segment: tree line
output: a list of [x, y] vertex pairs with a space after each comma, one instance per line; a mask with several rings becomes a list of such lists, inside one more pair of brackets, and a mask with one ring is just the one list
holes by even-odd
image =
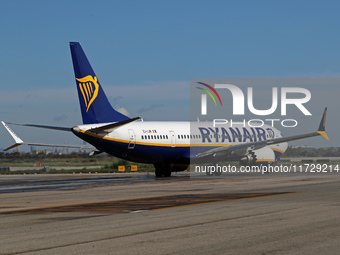
[[296, 147], [289, 146], [285, 153], [284, 152], [283, 157], [340, 157], [340, 147], [332, 147], [316, 148]]
[[[283, 157], [340, 157], [340, 147], [331, 147], [317, 148], [295, 147], [289, 146], [285, 153], [284, 153]], [[12, 152], [0, 152], [0, 159], [32, 159], [63, 158], [92, 158], [94, 157], [87, 154], [80, 154], [76, 152], [73, 152], [69, 154], [59, 154], [47, 153], [43, 151], [36, 154], [25, 152], [21, 152], [16, 151]], [[101, 157], [107, 157], [110, 155], [102, 154]]]

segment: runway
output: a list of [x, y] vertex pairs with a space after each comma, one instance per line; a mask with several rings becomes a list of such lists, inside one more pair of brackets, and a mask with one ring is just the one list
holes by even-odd
[[336, 173], [318, 174], [305, 174], [301, 173], [287, 174], [228, 174], [221, 177], [208, 177], [184, 172], [169, 178], [155, 178], [152, 174], [142, 173], [70, 175], [0, 175], [0, 248], [0, 254], [288, 254], [318, 253], [335, 254], [339, 251], [340, 223], [339, 211], [340, 207], [340, 175]]

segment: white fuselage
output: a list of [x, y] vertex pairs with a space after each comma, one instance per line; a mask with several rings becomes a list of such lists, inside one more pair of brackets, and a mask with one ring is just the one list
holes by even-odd
[[[252, 127], [239, 123], [221, 125], [214, 127], [212, 122], [196, 122], [180, 121], [176, 122], [164, 121], [136, 121], [105, 132], [95, 133], [91, 133], [91, 128], [95, 128], [106, 125], [109, 123], [84, 125], [78, 126], [81, 134], [81, 138], [92, 144], [100, 150], [134, 161], [145, 162], [154, 162], [158, 160], [167, 161], [183, 161], [192, 159], [198, 154], [214, 148], [269, 140], [272, 139], [282, 137], [281, 132], [271, 126], [265, 125], [258, 127]], [[280, 143], [269, 146], [278, 155], [282, 155], [287, 148], [287, 143]], [[103, 146], [102, 141], [107, 141]]]

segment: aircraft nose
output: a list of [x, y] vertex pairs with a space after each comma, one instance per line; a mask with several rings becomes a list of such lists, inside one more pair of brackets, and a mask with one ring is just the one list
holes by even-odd
[[73, 128], [71, 129], [74, 134], [77, 135], [80, 133], [80, 128], [77, 126], [73, 126], [75, 127], [71, 127]]

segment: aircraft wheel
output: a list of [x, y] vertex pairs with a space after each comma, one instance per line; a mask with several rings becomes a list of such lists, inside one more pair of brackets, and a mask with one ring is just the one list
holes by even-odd
[[171, 164], [154, 164], [155, 168], [155, 176], [158, 177], [170, 177], [171, 175]]
[[221, 176], [222, 175], [222, 171], [217, 171], [213, 174], [216, 176]]
[[212, 175], [214, 174], [209, 171], [207, 171], [206, 174], [208, 176], [214, 176]]
[[155, 176], [158, 177], [163, 177], [163, 173], [162, 169], [159, 168], [155, 168]]
[[170, 177], [171, 175], [171, 169], [166, 169], [164, 172], [164, 177]]

